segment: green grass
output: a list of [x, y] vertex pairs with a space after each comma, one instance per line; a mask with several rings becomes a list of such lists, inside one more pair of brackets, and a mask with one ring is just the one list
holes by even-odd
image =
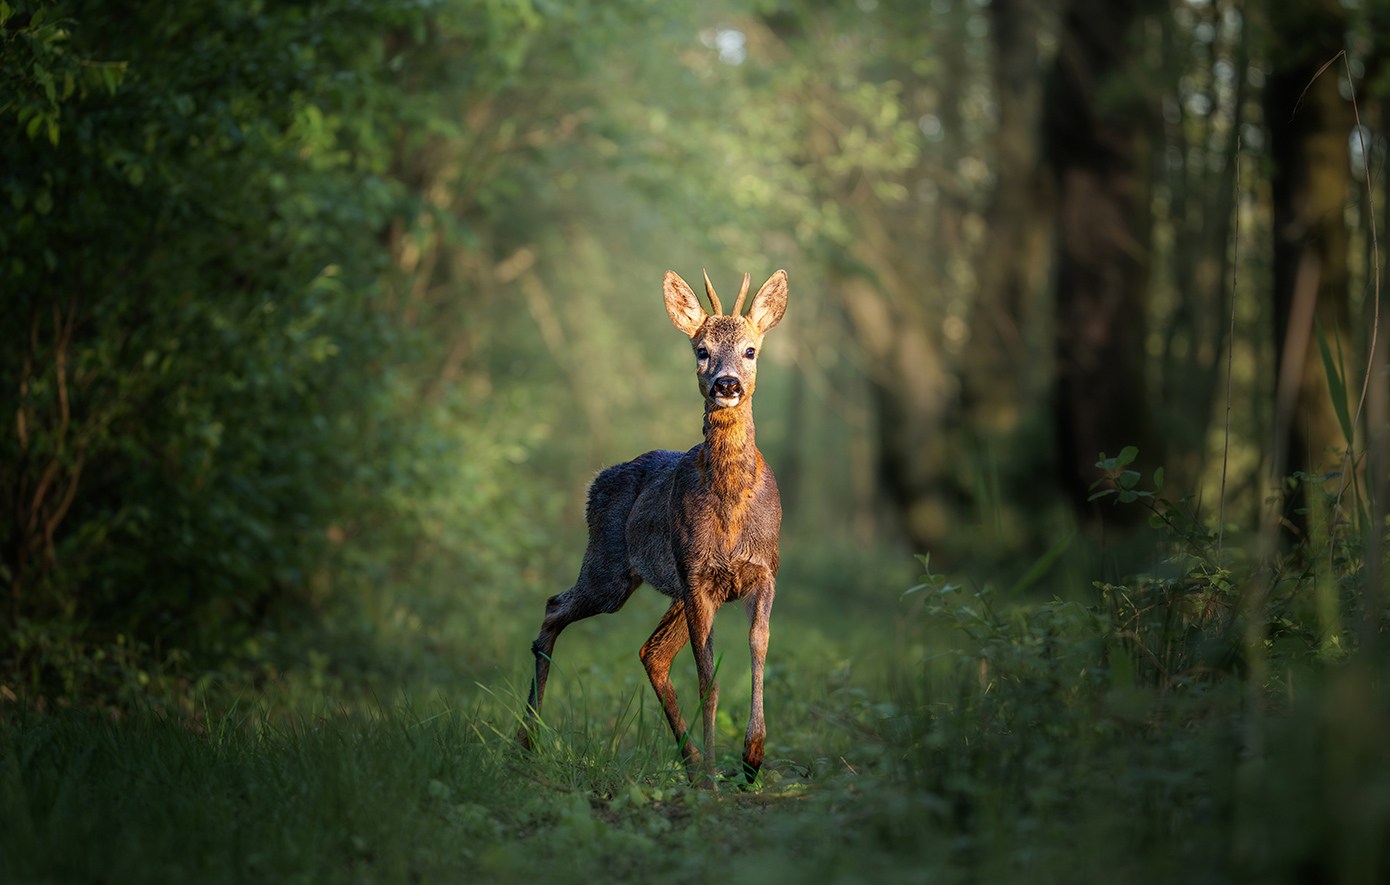
[[[657, 873], [682, 881], [702, 880], [734, 857], [757, 860], [762, 818], [784, 807], [793, 821], [806, 814], [796, 808], [851, 774], [842, 756], [871, 757], [877, 752], [855, 754], [844, 707], [829, 713], [808, 702], [799, 721], [780, 722], [834, 757], [771, 760], [757, 789], [741, 790], [732, 781], [718, 791], [690, 788], [664, 724], [632, 693], [556, 704], [536, 753], [526, 755], [513, 744], [515, 698], [480, 692], [471, 707], [422, 711], [405, 704], [348, 713], [327, 709], [290, 713], [269, 698], [222, 713], [188, 717], [135, 713], [116, 720], [86, 713], [8, 714], [0, 727], [0, 878], [8, 882], [75, 881], [133, 882], [234, 881], [418, 881], [646, 878]], [[731, 770], [737, 743], [729, 738], [722, 761]]]
[[1390, 781], [1383, 705], [1366, 673], [1346, 671], [1265, 722], [1267, 752], [1262, 761], [1242, 758], [1239, 690], [1229, 684], [1181, 701], [1118, 695], [1029, 729], [995, 732], [981, 725], [981, 706], [924, 700], [928, 714], [881, 722], [882, 737], [861, 729], [863, 708], [808, 707], [783, 725], [794, 731], [793, 757], [776, 760], [753, 789], [729, 781], [716, 790], [690, 788], [675, 762], [668, 738], [616, 697], [592, 704], [587, 719], [566, 710], [533, 756], [511, 745], [505, 705], [484, 699], [474, 708], [424, 711], [401, 705], [349, 714], [323, 710], [276, 716], [254, 703], [199, 721], [137, 713], [118, 720], [74, 712], [6, 715], [0, 728], [0, 878], [7, 882], [472, 881], [1015, 881], [1020, 882], [1383, 881]]
[[[788, 579], [776, 613], [767, 678], [768, 758], [756, 788], [732, 780], [717, 791], [691, 788], [636, 653], [664, 610], [665, 599], [645, 589], [619, 614], [576, 624], [560, 639], [537, 752], [524, 754], [513, 742], [529, 673], [529, 645], [546, 591], [536, 586], [500, 629], [477, 638], [510, 653], [488, 670], [449, 659], [469, 637], [465, 627], [425, 644], [406, 627], [374, 638], [399, 645], [387, 672], [321, 651], [309, 656], [310, 666], [267, 668], [256, 685], [212, 686], [194, 704], [122, 712], [57, 710], [40, 713], [0, 705], [0, 882], [391, 881], [645, 880], [655, 876], [690, 882], [736, 871], [749, 878], [774, 859], [788, 871], [805, 868], [795, 845], [815, 846], [823, 834], [825, 805], [874, 768], [885, 747], [872, 730], [889, 708], [881, 692], [891, 656], [874, 641], [893, 626], [897, 610], [891, 590], [850, 616], [835, 618]], [[721, 688], [718, 759], [722, 771], [737, 771], [749, 696], [746, 623], [741, 607], [728, 606], [716, 622]], [[697, 715], [694, 664], [685, 653], [672, 671], [689, 718]], [[835, 577], [847, 595], [867, 594], [875, 576], [847, 571]]]
[[[527, 644], [540, 612], [519, 604], [507, 632], [479, 639], [515, 653], [489, 670], [451, 669], [446, 658], [467, 636], [421, 647], [414, 666], [368, 679], [321, 656], [313, 667], [283, 669], [253, 687], [211, 689], [194, 705], [111, 711], [0, 707], [0, 883], [608, 881], [733, 882], [1377, 882], [1390, 880], [1390, 711], [1383, 674], [1359, 657], [1335, 664], [1275, 653], [1269, 693], [1252, 696], [1238, 675], [1155, 685], [1122, 659], [1097, 610], [1004, 603], [997, 616], [952, 615], [975, 631], [973, 645], [935, 619], [896, 601], [912, 570], [852, 565], [843, 553], [790, 559], [775, 617], [767, 685], [768, 761], [756, 785], [730, 778], [715, 789], [691, 788], [635, 653], [664, 605], [646, 590], [619, 614], [574, 625], [559, 642], [539, 746], [528, 755], [513, 743], [528, 670]], [[720, 770], [736, 772], [748, 695], [744, 615], [731, 605], [716, 624], [722, 690], [718, 755]], [[673, 673], [689, 717], [696, 697], [693, 667], [683, 654]]]

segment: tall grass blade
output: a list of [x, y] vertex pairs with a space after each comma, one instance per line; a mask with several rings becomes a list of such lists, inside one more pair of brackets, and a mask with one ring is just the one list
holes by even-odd
[[[1317, 341], [1327, 380], [1329, 395], [1341, 429], [1349, 449], [1353, 446], [1353, 424], [1348, 408], [1346, 383], [1331, 352], [1320, 320], [1315, 315], [1314, 320]], [[1340, 352], [1340, 339], [1338, 345]]]
[[1013, 599], [1033, 586], [1047, 574], [1060, 557], [1069, 547], [1076, 535], [1076, 528], [1071, 528], [1064, 537], [1034, 562], [1027, 572], [1008, 590], [1007, 598]]

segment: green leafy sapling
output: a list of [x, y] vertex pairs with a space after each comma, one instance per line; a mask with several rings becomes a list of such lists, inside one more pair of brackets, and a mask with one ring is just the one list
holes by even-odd
[[1205, 561], [1214, 563], [1216, 559], [1213, 547], [1214, 537], [1210, 530], [1178, 505], [1161, 495], [1164, 483], [1164, 470], [1159, 466], [1153, 473], [1153, 491], [1146, 491], [1137, 487], [1142, 477], [1140, 472], [1129, 467], [1138, 456], [1137, 446], [1126, 446], [1117, 456], [1107, 458], [1103, 451], [1096, 465], [1102, 472], [1102, 476], [1090, 485], [1091, 494], [1087, 501], [1093, 501], [1114, 495], [1116, 503], [1139, 503], [1150, 511], [1149, 524], [1155, 528], [1166, 529], [1194, 555]]

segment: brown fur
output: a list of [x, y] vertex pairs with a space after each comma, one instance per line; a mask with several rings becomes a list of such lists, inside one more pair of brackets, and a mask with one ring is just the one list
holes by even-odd
[[[691, 740], [668, 675], [672, 659], [690, 641], [697, 663], [704, 727], [704, 751], [712, 760], [718, 688], [714, 675], [712, 629], [714, 614], [723, 603], [742, 598], [748, 615], [753, 694], [743, 756], [745, 774], [751, 782], [762, 762], [765, 737], [763, 714], [763, 673], [779, 558], [780, 500], [773, 474], [756, 447], [751, 405], [763, 335], [781, 319], [787, 298], [786, 273], [778, 270], [755, 296], [747, 317], [706, 314], [691, 289], [673, 272], [667, 272], [664, 289], [667, 311], [674, 325], [688, 335], [697, 359], [697, 377], [705, 403], [704, 442], [685, 453], [654, 451], [603, 471], [591, 485], [587, 510], [589, 540], [576, 585], [547, 601], [545, 618], [535, 643], [536, 673], [528, 701], [528, 718], [518, 738], [524, 747], [532, 746], [555, 641], [566, 625], [595, 614], [616, 612], [644, 580], [674, 601], [639, 654], [694, 782], [699, 777], [703, 755]], [[719, 304], [705, 277], [712, 304]]]

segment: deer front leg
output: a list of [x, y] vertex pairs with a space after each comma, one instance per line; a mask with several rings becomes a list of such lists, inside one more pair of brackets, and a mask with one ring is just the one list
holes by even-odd
[[[716, 758], [715, 749], [716, 726], [715, 721], [719, 693], [715, 670], [713, 643], [713, 626], [715, 607], [708, 597], [697, 590], [692, 590], [684, 601], [689, 636], [696, 662], [703, 717], [704, 747], [707, 769]], [[692, 767], [688, 772], [693, 784], [699, 779], [700, 773]], [[706, 770], [705, 775], [713, 774]]]
[[695, 747], [679, 709], [676, 693], [669, 677], [671, 662], [688, 640], [688, 629], [683, 603], [676, 601], [670, 607], [651, 636], [639, 651], [639, 655], [678, 744], [684, 761], [688, 769], [701, 761], [700, 754]]
[[746, 598], [745, 607], [750, 627], [749, 633], [752, 679], [751, 702], [743, 756], [744, 775], [750, 783], [754, 781], [763, 761], [766, 732], [763, 707], [764, 666], [769, 637], [770, 614], [775, 593], [775, 585], [770, 577], [762, 585]]

